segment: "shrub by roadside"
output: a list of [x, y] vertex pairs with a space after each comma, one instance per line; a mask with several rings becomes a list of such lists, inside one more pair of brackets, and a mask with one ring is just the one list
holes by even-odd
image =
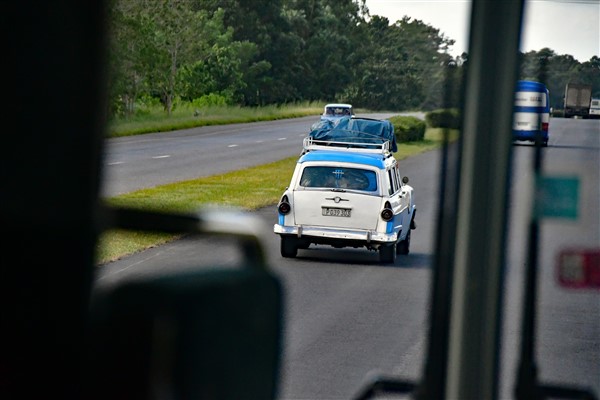
[[427, 126], [426, 122], [416, 117], [410, 116], [396, 116], [388, 119], [393, 124], [396, 140], [400, 143], [422, 141], [424, 138]]
[[426, 114], [425, 119], [428, 126], [434, 128], [438, 128], [459, 129], [460, 125], [460, 113], [458, 109], [451, 108], [453, 109], [440, 109], [431, 111]]

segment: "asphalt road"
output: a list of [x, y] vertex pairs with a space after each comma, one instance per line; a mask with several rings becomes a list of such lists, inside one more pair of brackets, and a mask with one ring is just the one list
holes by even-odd
[[[398, 257], [393, 266], [380, 266], [377, 253], [359, 249], [334, 249], [323, 246], [300, 251], [296, 259], [280, 258], [278, 238], [271, 232], [276, 213], [274, 206], [258, 210], [255, 214], [263, 223], [261, 238], [269, 264], [285, 287], [285, 319], [284, 346], [279, 400], [319, 399], [350, 399], [374, 373], [385, 373], [416, 381], [421, 376], [426, 347], [433, 255], [440, 152], [433, 151], [401, 161], [400, 168], [415, 189], [417, 208], [417, 229], [413, 231], [410, 255]], [[580, 185], [577, 219], [544, 219], [540, 226], [536, 350], [540, 382], [587, 386], [600, 394], [600, 293], [587, 290], [574, 291], [557, 286], [555, 275], [556, 255], [562, 249], [576, 246], [595, 247], [600, 246], [600, 121], [552, 119], [549, 147], [543, 150], [543, 174], [578, 177]], [[513, 171], [508, 219], [508, 245], [506, 257], [503, 340], [501, 350], [500, 398], [511, 398], [518, 357], [528, 223], [530, 217], [533, 175], [531, 170], [534, 148], [528, 144], [513, 145]], [[221, 239], [187, 238], [133, 255], [99, 268], [96, 286], [102, 287], [126, 280], [170, 272], [176, 268], [195, 268], [241, 262], [235, 243], [223, 243]], [[262, 125], [246, 143], [239, 127], [223, 128], [225, 133], [208, 135], [204, 140], [220, 141], [214, 146], [228, 148], [225, 143], [239, 143], [241, 147], [250, 147], [262, 131], [299, 140], [290, 155], [297, 154], [296, 147], [306, 133], [308, 118]], [[181, 147], [205, 137], [187, 132], [176, 135]], [[203, 149], [189, 150], [203, 160], [202, 154], [214, 153], [203, 141]], [[216, 158], [208, 157], [197, 171], [209, 171]], [[144, 158], [149, 149], [142, 146], [131, 154]], [[107, 160], [117, 160], [120, 154], [111, 154], [112, 144], [108, 148]], [[159, 181], [172, 176], [161, 172]], [[146, 145], [154, 139], [141, 138]], [[172, 175], [179, 177], [190, 173], [176, 173]], [[256, 162], [252, 155], [248, 164]], [[250, 150], [239, 153], [255, 154]], [[159, 144], [152, 151], [161, 149]]]
[[[101, 196], [108, 197], [136, 190], [174, 182], [219, 174], [276, 161], [299, 154], [302, 149], [302, 140], [309, 133], [311, 125], [319, 120], [319, 115], [282, 121], [274, 121], [218, 126], [208, 126], [171, 132], [157, 133], [109, 139], [105, 142]], [[357, 116], [383, 119], [395, 115], [412, 115], [422, 118], [424, 114], [416, 112], [397, 114], [384, 113], [378, 114], [357, 114]]]

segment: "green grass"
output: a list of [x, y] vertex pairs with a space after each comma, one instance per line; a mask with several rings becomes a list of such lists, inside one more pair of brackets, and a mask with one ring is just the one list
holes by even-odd
[[[292, 157], [280, 161], [229, 173], [169, 184], [149, 189], [145, 189], [106, 199], [107, 204], [163, 212], [192, 212], [205, 205], [212, 204], [235, 207], [249, 211], [277, 203], [284, 189], [289, 183], [298, 157]], [[101, 237], [97, 251], [97, 262], [101, 264], [115, 260], [125, 255], [157, 245], [163, 244], [178, 237], [173, 235], [149, 234], [117, 230], [105, 232]]]
[[204, 126], [263, 121], [267, 121], [308, 116], [317, 116], [322, 113], [325, 102], [307, 102], [280, 106], [266, 106], [257, 108], [233, 106], [215, 106], [196, 108], [189, 104], [178, 104], [169, 117], [160, 106], [141, 107], [135, 116], [127, 118], [116, 118], [109, 122], [107, 133], [108, 137], [115, 137], [135, 135], [154, 132], [164, 132]]
[[[298, 157], [294, 156], [280, 161], [229, 173], [179, 182], [137, 191], [106, 199], [107, 204], [163, 212], [193, 212], [199, 208], [210, 204], [235, 207], [250, 211], [276, 204], [291, 178]], [[117, 230], [110, 230], [102, 234], [97, 246], [96, 261], [99, 265], [116, 260], [124, 256], [172, 241], [180, 237], [178, 235]], [[443, 136], [442, 129], [427, 129], [424, 141], [408, 143], [400, 143], [394, 156], [399, 160], [434, 149], [440, 146]], [[456, 138], [456, 132], [452, 130], [452, 136]]]

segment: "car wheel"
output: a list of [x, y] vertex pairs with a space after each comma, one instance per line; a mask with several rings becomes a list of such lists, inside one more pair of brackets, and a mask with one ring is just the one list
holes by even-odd
[[296, 257], [298, 248], [295, 238], [291, 237], [281, 236], [280, 248], [281, 256], [287, 258], [292, 258]]
[[394, 243], [390, 245], [381, 245], [379, 248], [379, 256], [380, 262], [385, 263], [394, 263], [396, 258], [396, 243]]
[[411, 230], [409, 230], [404, 240], [400, 241], [397, 247], [397, 254], [405, 255], [409, 254], [410, 248], [410, 246]]

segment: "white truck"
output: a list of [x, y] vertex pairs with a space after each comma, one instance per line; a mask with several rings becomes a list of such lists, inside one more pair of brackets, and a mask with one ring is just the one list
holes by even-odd
[[567, 118], [575, 117], [588, 118], [592, 94], [592, 85], [587, 84], [575, 83], [569, 83], [566, 84], [564, 100], [564, 117]]

